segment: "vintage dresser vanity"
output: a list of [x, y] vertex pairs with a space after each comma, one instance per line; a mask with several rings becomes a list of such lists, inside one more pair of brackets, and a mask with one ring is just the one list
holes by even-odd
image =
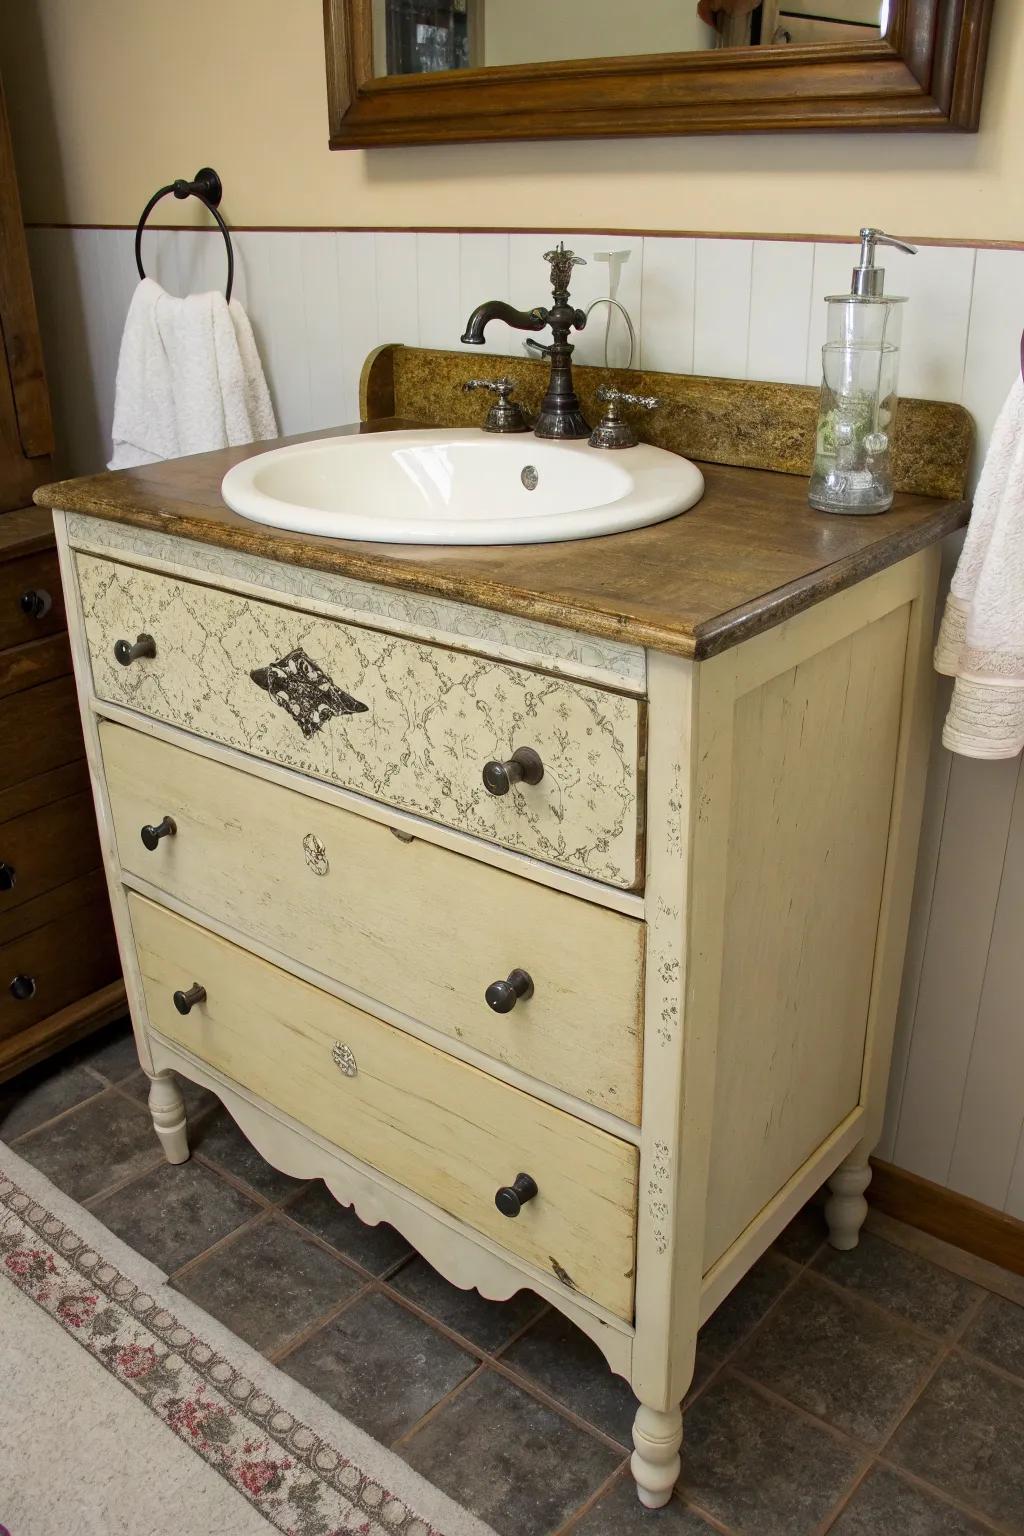
[[[961, 525], [970, 425], [960, 408], [906, 403], [898, 503], [888, 517], [831, 519], [808, 511], [803, 477], [817, 392], [658, 376], [639, 380], [677, 403], [650, 430], [704, 463], [708, 492], [691, 513], [642, 531], [572, 544], [453, 550], [341, 544], [247, 523], [221, 503], [220, 478], [249, 448], [49, 487], [39, 498], [54, 509], [79, 690], [121, 951], [155, 1127], [172, 1162], [188, 1156], [178, 1072], [213, 1089], [266, 1159], [295, 1176], [320, 1177], [367, 1222], [390, 1221], [451, 1281], [501, 1299], [527, 1286], [572, 1317], [637, 1392], [634, 1471], [645, 1504], [664, 1504], [680, 1471], [681, 1415], [699, 1326], [813, 1192], [830, 1178], [829, 1224], [838, 1247], [856, 1243], [881, 1115], [911, 893], [930, 724], [932, 619], [941, 537]], [[481, 408], [458, 393], [466, 358], [385, 348], [364, 371], [364, 414], [406, 422], [473, 421]], [[528, 397], [540, 388], [541, 364], [484, 357], [477, 367], [514, 371]], [[578, 370], [585, 405], [604, 370]]]

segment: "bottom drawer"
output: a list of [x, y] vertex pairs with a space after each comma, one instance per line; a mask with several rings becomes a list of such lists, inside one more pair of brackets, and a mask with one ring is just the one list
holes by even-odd
[[[632, 1318], [637, 1148], [438, 1051], [133, 893], [128, 898], [151, 1026], [272, 1105], [626, 1320]], [[539, 1190], [514, 1220], [496, 1209], [495, 1193], [525, 1171]], [[184, 1016], [174, 1007], [173, 994], [195, 983], [206, 989], [206, 998]]]
[[13, 911], [0, 925], [0, 1040], [7, 1039], [116, 979], [121, 971], [112, 928], [105, 880], [97, 870]]

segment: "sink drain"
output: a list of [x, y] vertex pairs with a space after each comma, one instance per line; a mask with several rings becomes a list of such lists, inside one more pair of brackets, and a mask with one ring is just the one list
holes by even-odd
[[520, 476], [521, 482], [528, 491], [533, 491], [537, 487], [539, 480], [538, 470], [532, 465], [528, 465], [523, 468]]

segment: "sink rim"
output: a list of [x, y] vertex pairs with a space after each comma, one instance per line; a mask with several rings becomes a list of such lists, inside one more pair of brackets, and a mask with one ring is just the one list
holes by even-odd
[[[470, 546], [532, 544], [580, 540], [645, 527], [681, 515], [702, 498], [705, 480], [697, 466], [682, 456], [644, 443], [625, 451], [592, 449], [585, 439], [565, 441], [538, 439], [529, 434], [490, 435], [479, 428], [424, 427], [360, 434], [325, 436], [266, 450], [236, 463], [222, 478], [221, 495], [228, 506], [247, 520], [284, 530], [340, 541], [391, 545]], [[392, 516], [324, 509], [281, 499], [261, 489], [256, 479], [269, 465], [326, 452], [343, 454], [369, 450], [390, 455], [405, 446], [485, 445], [506, 456], [518, 446], [526, 464], [543, 457], [585, 454], [589, 465], [609, 456], [633, 483], [621, 494], [600, 506], [535, 514], [448, 518], [437, 516]]]

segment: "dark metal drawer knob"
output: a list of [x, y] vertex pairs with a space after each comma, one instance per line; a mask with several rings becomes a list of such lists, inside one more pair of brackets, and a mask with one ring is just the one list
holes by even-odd
[[527, 1173], [519, 1173], [512, 1186], [500, 1187], [495, 1196], [495, 1205], [501, 1214], [510, 1218], [516, 1218], [520, 1213], [523, 1205], [537, 1196], [538, 1187], [534, 1179]]
[[500, 796], [506, 795], [514, 784], [521, 782], [531, 785], [539, 784], [544, 774], [543, 763], [538, 753], [529, 747], [515, 749], [509, 761], [490, 760], [483, 768], [483, 784], [490, 794]]
[[52, 596], [44, 589], [29, 589], [21, 594], [19, 601], [20, 610], [26, 617], [37, 619], [46, 615], [52, 609]]
[[120, 639], [115, 643], [114, 650], [115, 659], [123, 666], [127, 666], [138, 659], [143, 658], [152, 658], [156, 656], [156, 644], [154, 639], [150, 634], [141, 633], [134, 644], [125, 639]]
[[174, 1006], [181, 1015], [188, 1015], [194, 1005], [204, 1002], [207, 997], [206, 989], [195, 981], [187, 991], [179, 990], [175, 991], [173, 995]]
[[534, 986], [531, 976], [523, 969], [513, 969], [506, 980], [498, 980], [490, 984], [485, 991], [485, 1001], [492, 1010], [501, 1015], [510, 1012], [519, 1000], [527, 1000], [533, 995]]
[[16, 883], [16, 872], [14, 868], [4, 861], [0, 861], [0, 892], [4, 892], [12, 890]]
[[159, 824], [148, 824], [143, 826], [140, 832], [141, 840], [146, 849], [154, 852], [162, 838], [175, 836], [177, 829], [175, 821], [169, 815], [165, 815]]
[[19, 972], [11, 981], [9, 987], [10, 994], [14, 999], [19, 1001], [31, 999], [35, 995], [37, 988], [35, 978]]

